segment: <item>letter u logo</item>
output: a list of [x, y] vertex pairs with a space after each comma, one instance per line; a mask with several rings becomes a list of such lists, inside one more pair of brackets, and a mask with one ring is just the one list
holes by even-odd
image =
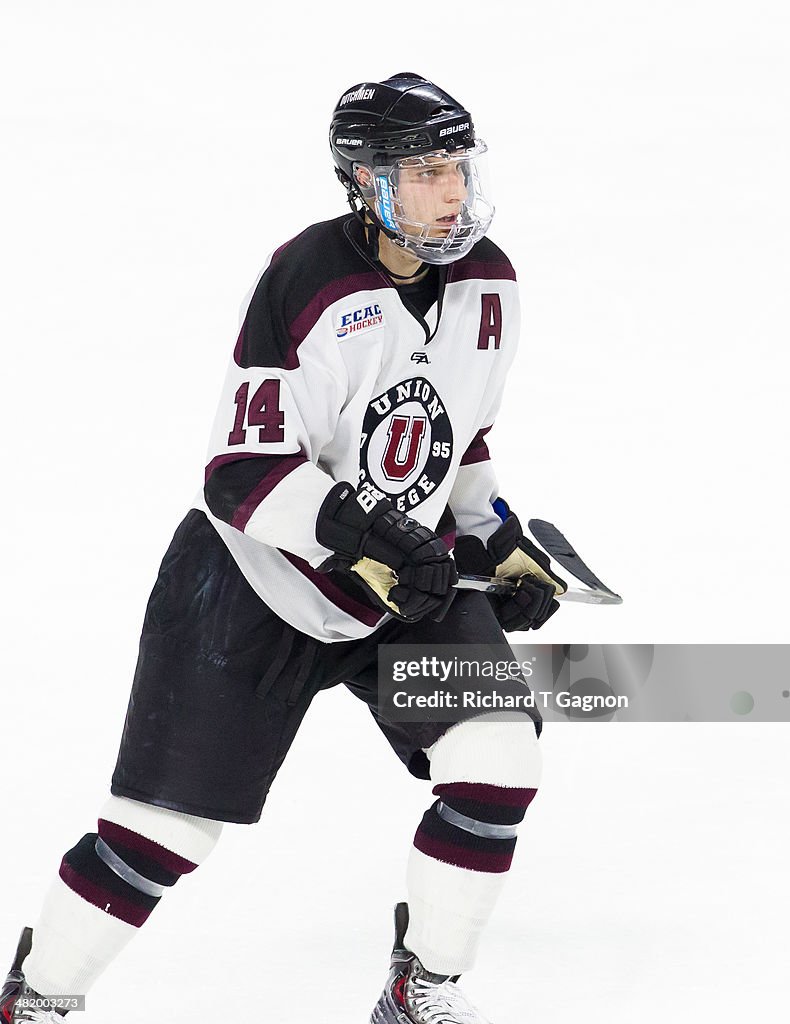
[[395, 414], [390, 421], [387, 445], [382, 458], [382, 469], [386, 478], [395, 481], [403, 481], [412, 473], [418, 462], [421, 445], [426, 431], [427, 421], [425, 417], [419, 416], [409, 417]]

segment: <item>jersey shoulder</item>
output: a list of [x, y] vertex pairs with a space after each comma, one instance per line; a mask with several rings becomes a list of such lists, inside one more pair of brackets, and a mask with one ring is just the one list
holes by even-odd
[[510, 260], [503, 250], [487, 237], [484, 237], [472, 247], [468, 254], [452, 266], [452, 280], [493, 279], [516, 280], [516, 273]]
[[243, 367], [258, 365], [294, 368], [295, 350], [315, 323], [324, 304], [342, 283], [353, 291], [371, 270], [352, 243], [346, 227], [352, 215], [346, 215], [311, 225], [275, 250], [252, 295], [233, 358]]
[[328, 280], [351, 273], [359, 268], [360, 256], [351, 243], [346, 229], [353, 216], [347, 213], [336, 218], [312, 224], [275, 250], [269, 267], [276, 275], [292, 284], [299, 281], [306, 290], [319, 288]]

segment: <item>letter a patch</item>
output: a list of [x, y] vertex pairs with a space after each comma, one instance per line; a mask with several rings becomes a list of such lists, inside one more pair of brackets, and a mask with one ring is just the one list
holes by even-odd
[[492, 338], [495, 350], [500, 348], [502, 328], [502, 313], [500, 295], [494, 292], [493, 294], [482, 294], [481, 299], [481, 318], [477, 348], [485, 350], [489, 349]]

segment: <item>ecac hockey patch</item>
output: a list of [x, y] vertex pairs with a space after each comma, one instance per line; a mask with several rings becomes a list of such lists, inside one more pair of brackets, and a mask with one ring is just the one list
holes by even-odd
[[336, 329], [336, 336], [340, 339], [370, 331], [384, 326], [385, 322], [384, 316], [379, 304], [375, 303], [348, 311], [339, 313]]

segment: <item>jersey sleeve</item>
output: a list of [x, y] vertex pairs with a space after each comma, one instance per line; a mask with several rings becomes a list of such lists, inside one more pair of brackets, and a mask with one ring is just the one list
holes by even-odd
[[[470, 535], [477, 536], [485, 543], [501, 524], [501, 520], [493, 508], [493, 502], [499, 495], [499, 486], [487, 443], [487, 436], [493, 426], [503, 398], [506, 379], [516, 354], [518, 330], [511, 335], [511, 343], [503, 351], [492, 376], [479, 420], [479, 427], [461, 458], [459, 467], [450, 495], [448, 504], [455, 519], [457, 536]], [[511, 302], [510, 315], [518, 317], [518, 299], [515, 290]]]
[[243, 319], [237, 344], [230, 361], [209, 443], [204, 490], [205, 503], [213, 515], [256, 540], [299, 556], [315, 568], [331, 554], [315, 538], [315, 522], [320, 507], [335, 481], [318, 466], [321, 450], [331, 439], [342, 407], [346, 388], [345, 371], [332, 337], [319, 317], [303, 337], [298, 328], [298, 312], [289, 307], [289, 277], [273, 261], [258, 282]]
[[499, 495], [498, 483], [485, 439], [490, 426], [481, 429], [463, 456], [449, 500], [449, 505], [454, 517], [457, 536], [472, 535], [477, 536], [485, 543], [501, 523], [493, 508], [493, 502]]

